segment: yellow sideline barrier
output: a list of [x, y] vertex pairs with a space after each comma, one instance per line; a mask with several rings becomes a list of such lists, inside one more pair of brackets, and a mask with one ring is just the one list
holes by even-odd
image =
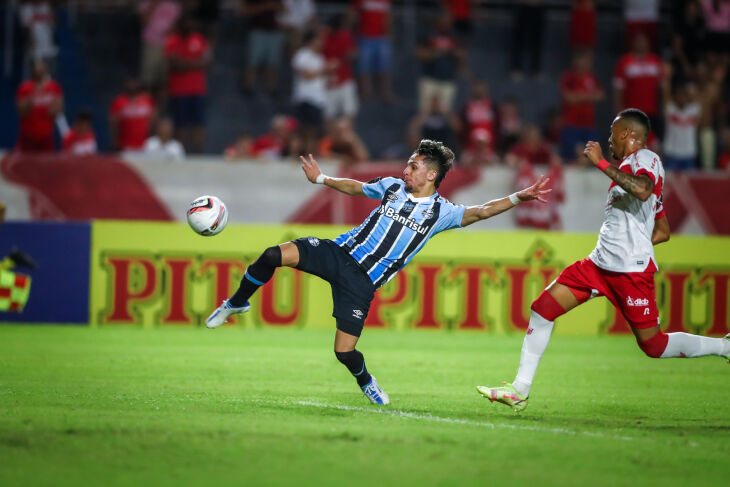
[[[200, 325], [208, 314], [236, 288], [246, 268], [266, 247], [302, 236], [333, 238], [350, 227], [295, 225], [265, 226], [232, 224], [216, 237], [199, 237], [182, 223], [94, 222], [92, 232], [90, 322], [94, 325]], [[452, 230], [434, 237], [404, 270], [377, 293], [365, 326], [399, 329], [415, 328], [473, 330], [480, 332], [522, 332], [527, 326], [530, 303], [565, 266], [588, 255], [596, 243], [596, 235], [537, 232], [501, 232]], [[728, 282], [730, 278], [730, 238], [673, 236], [671, 241], [656, 248], [660, 270], [656, 279], [661, 322], [666, 330], [722, 335], [728, 332]], [[271, 281], [252, 298], [252, 311], [235, 318], [235, 323], [250, 326], [315, 327], [334, 328], [329, 285], [318, 278], [288, 269], [280, 269]], [[630, 329], [606, 299], [598, 297], [557, 320], [556, 333], [573, 334], [626, 333]]]

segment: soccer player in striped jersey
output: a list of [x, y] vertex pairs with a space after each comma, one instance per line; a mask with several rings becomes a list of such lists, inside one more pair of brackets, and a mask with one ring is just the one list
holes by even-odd
[[547, 178], [542, 177], [530, 187], [506, 197], [476, 206], [455, 205], [440, 196], [436, 190], [453, 164], [454, 153], [440, 142], [424, 139], [407, 162], [402, 179], [390, 177], [376, 179], [366, 183], [350, 179], [329, 177], [322, 174], [313, 156], [301, 157], [303, 171], [310, 182], [324, 185], [349, 195], [363, 195], [381, 201], [361, 225], [341, 235], [333, 241], [314, 237], [306, 237], [267, 248], [257, 260], [248, 267], [237, 291], [208, 317], [205, 325], [210, 329], [222, 326], [230, 315], [248, 311], [250, 296], [271, 278], [278, 266], [289, 266], [317, 276], [329, 282], [332, 288], [336, 328], [334, 349], [337, 359], [346, 366], [370, 401], [377, 404], [389, 404], [389, 398], [366, 368], [364, 357], [356, 348], [375, 290], [390, 280], [420, 251], [430, 238], [442, 231], [466, 226], [502, 213], [522, 201], [537, 200], [545, 203]]

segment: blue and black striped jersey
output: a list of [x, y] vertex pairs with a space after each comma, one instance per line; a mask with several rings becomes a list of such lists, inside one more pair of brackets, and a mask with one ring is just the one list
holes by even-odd
[[437, 192], [429, 197], [416, 198], [405, 191], [405, 183], [400, 179], [389, 177], [377, 179], [363, 185], [363, 191], [368, 198], [381, 199], [381, 204], [371, 212], [367, 219], [359, 226], [340, 236], [334, 241], [349, 253], [369, 276], [374, 285], [378, 287], [387, 282], [416, 255], [431, 237], [444, 230], [460, 227], [466, 206], [455, 205], [440, 196]]

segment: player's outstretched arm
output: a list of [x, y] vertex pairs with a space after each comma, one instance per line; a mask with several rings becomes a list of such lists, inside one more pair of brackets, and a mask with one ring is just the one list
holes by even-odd
[[603, 157], [601, 148], [599, 142], [588, 141], [584, 150], [584, 153], [592, 163], [600, 169], [622, 188], [630, 194], [643, 202], [649, 199], [654, 189], [654, 184], [650, 177], [645, 174], [637, 175], [622, 172], [621, 170], [609, 164]]
[[670, 227], [666, 216], [656, 219], [651, 239], [653, 246], [670, 240]]
[[344, 178], [334, 178], [324, 175], [321, 171], [316, 161], [310, 153], [307, 158], [300, 156], [302, 163], [302, 168], [308, 180], [312, 183], [324, 185], [349, 195], [365, 195], [362, 189], [363, 183], [356, 180]]
[[549, 177], [541, 176], [533, 185], [507, 197], [490, 201], [482, 205], [468, 207], [465, 211], [462, 219], [461, 226], [463, 227], [499, 214], [512, 208], [521, 202], [535, 200], [545, 203], [548, 201], [543, 197], [553, 189], [545, 189], [546, 184], [549, 182]]

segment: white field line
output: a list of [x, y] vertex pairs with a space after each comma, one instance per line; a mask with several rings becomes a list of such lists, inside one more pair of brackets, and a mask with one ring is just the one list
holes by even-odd
[[336, 405], [312, 401], [298, 401], [294, 404], [326, 409], [332, 409], [370, 413], [381, 414], [424, 421], [436, 422], [452, 424], [460, 424], [491, 429], [503, 429], [529, 431], [549, 433], [558, 435], [581, 436], [603, 438], [617, 440], [633, 441], [638, 438], [628, 436], [618, 435], [607, 435], [599, 432], [583, 431], [579, 431], [563, 428], [555, 428], [525, 425], [506, 424], [476, 421], [458, 418], [441, 417], [429, 414], [422, 414], [394, 409], [381, 408], [376, 406], [371, 408], [342, 405]]

